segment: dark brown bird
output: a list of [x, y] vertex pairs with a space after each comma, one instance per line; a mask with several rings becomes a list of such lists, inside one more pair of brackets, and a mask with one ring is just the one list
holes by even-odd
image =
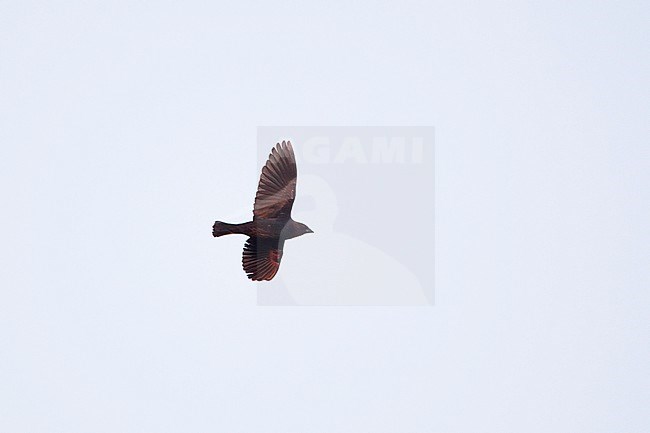
[[283, 252], [284, 241], [313, 231], [304, 224], [294, 221], [291, 217], [291, 211], [295, 198], [297, 178], [297, 171], [295, 157], [291, 143], [283, 141], [274, 147], [262, 171], [255, 199], [252, 221], [240, 224], [232, 224], [216, 221], [213, 226], [213, 236], [217, 237], [229, 234], [243, 234], [249, 236], [244, 246], [242, 262], [243, 268], [249, 279], [258, 281], [263, 280], [271, 280], [276, 274], [279, 268]]

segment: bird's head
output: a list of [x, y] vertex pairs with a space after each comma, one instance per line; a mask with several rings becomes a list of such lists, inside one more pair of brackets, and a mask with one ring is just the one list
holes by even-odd
[[313, 233], [313, 231], [306, 225], [302, 223], [290, 220], [289, 224], [285, 227], [284, 234], [287, 239], [297, 237], [309, 233]]
[[302, 223], [298, 223], [298, 227], [301, 234], [314, 233], [308, 226]]

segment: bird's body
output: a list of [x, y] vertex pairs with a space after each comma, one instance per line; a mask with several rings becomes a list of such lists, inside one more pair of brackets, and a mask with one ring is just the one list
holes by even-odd
[[254, 216], [252, 221], [239, 224], [232, 224], [216, 221], [213, 226], [213, 236], [217, 237], [229, 234], [243, 234], [250, 237], [245, 243], [242, 261], [243, 267], [248, 277], [253, 280], [271, 280], [278, 271], [283, 252], [284, 241], [308, 233], [313, 233], [306, 225], [295, 221], [291, 218], [291, 211], [295, 196], [297, 177], [297, 172], [294, 153], [290, 142], [283, 142], [275, 146], [262, 170], [253, 211]]
[[213, 227], [213, 236], [217, 237], [229, 234], [243, 234], [249, 236], [253, 236], [267, 238], [281, 237], [284, 239], [289, 239], [305, 234], [302, 230], [302, 224], [298, 223], [292, 219], [283, 219], [259, 218], [249, 222], [238, 224], [232, 224], [216, 221]]

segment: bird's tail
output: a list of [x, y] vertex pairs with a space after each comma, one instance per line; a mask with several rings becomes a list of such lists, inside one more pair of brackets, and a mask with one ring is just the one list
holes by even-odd
[[240, 225], [236, 224], [232, 224], [226, 223], [219, 221], [215, 221], [212, 232], [213, 236], [216, 237], [239, 232], [235, 229]]

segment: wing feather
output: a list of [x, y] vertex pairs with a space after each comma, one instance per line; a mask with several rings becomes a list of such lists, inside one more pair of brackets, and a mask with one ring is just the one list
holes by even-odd
[[297, 172], [295, 156], [291, 143], [288, 141], [284, 141], [277, 144], [272, 150], [266, 163], [262, 170], [256, 195], [253, 213], [255, 218], [289, 218], [295, 197], [297, 178]]
[[267, 280], [271, 280], [276, 274], [279, 268], [282, 255], [283, 242], [279, 239], [270, 239], [266, 238], [250, 237], [246, 242], [243, 250], [242, 265], [249, 279], [256, 281]]

